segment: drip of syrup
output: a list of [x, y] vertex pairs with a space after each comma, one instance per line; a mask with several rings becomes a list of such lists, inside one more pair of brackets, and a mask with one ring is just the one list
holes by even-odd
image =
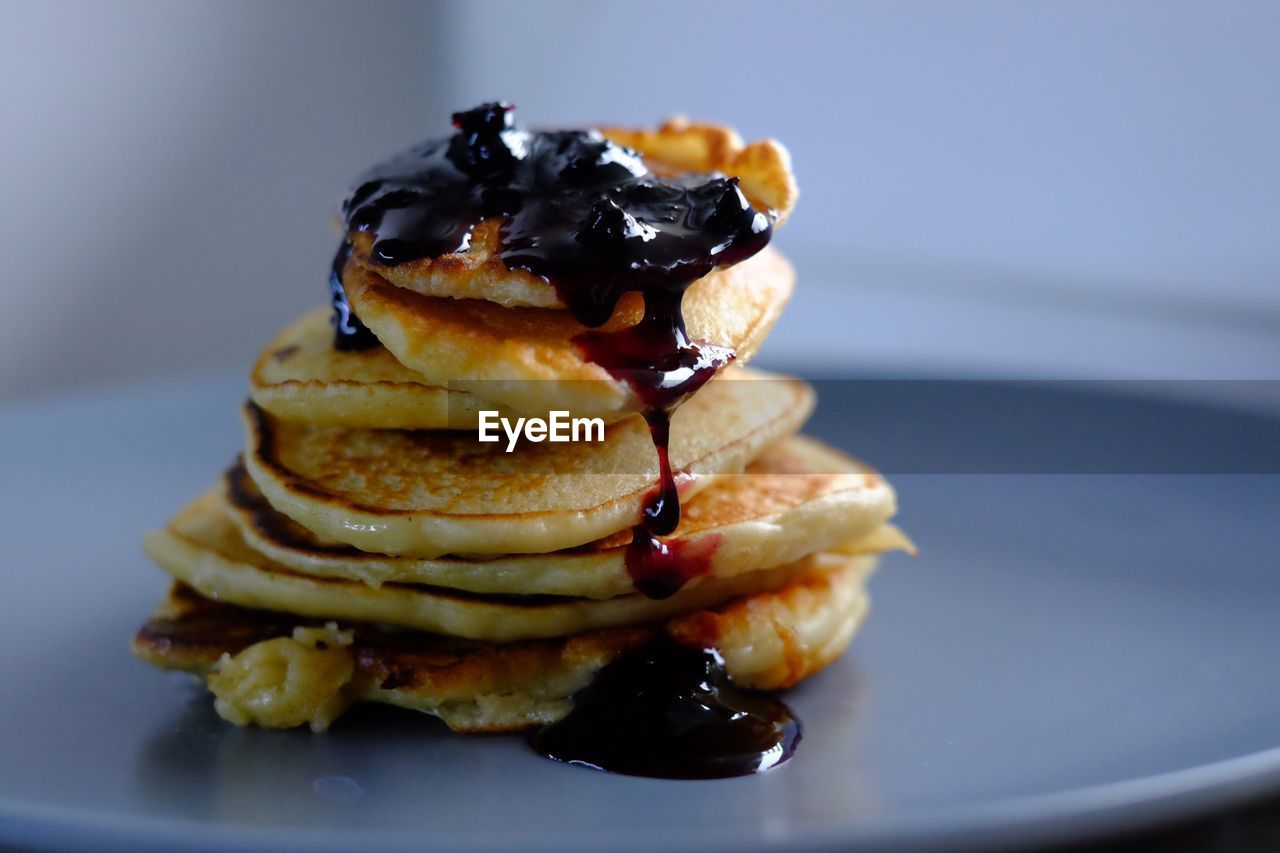
[[652, 599], [665, 599], [675, 594], [692, 578], [710, 573], [712, 559], [719, 545], [719, 536], [710, 535], [698, 541], [678, 539], [666, 541], [647, 533], [642, 525], [635, 530], [625, 558], [625, 563], [635, 589]]
[[658, 537], [673, 533], [679, 524], [681, 513], [679, 492], [670, 463], [669, 449], [670, 417], [666, 408], [647, 408], [644, 414], [659, 461], [659, 484], [646, 496], [640, 523], [633, 528], [632, 537], [624, 558], [626, 568], [636, 590], [651, 598], [664, 599], [674, 595], [694, 576], [709, 573], [711, 560], [718, 545], [718, 539], [713, 539], [696, 546], [682, 540], [665, 542]]
[[565, 718], [530, 735], [530, 743], [538, 753], [557, 761], [629, 775], [677, 779], [698, 779], [735, 777], [765, 771], [791, 758], [801, 735], [801, 725], [784, 703], [768, 695], [733, 686], [725, 672], [723, 658], [713, 649], [702, 649], [665, 640], [630, 651], [600, 671], [590, 685], [575, 696], [573, 708]]
[[590, 331], [577, 336], [576, 342], [587, 357], [630, 385], [641, 401], [659, 464], [659, 483], [645, 499], [640, 523], [635, 526], [624, 562], [636, 589], [646, 596], [662, 599], [675, 594], [689, 579], [707, 570], [707, 558], [690, 553], [677, 542], [667, 543], [658, 538], [674, 532], [681, 518], [680, 498], [670, 461], [670, 415], [678, 404], [709, 381], [735, 354], [727, 348], [695, 343], [688, 338], [680, 308], [683, 291], [662, 290], [644, 293], [645, 312], [638, 324], [613, 332]]
[[352, 247], [349, 241], [344, 240], [337, 251], [331, 266], [329, 285], [333, 314], [334, 338], [334, 348], [341, 351], [359, 351], [368, 349], [380, 344], [376, 337], [353, 312], [348, 302], [341, 279], [341, 273], [350, 255]]
[[[636, 152], [613, 143], [595, 130], [532, 131], [516, 126], [511, 106], [495, 102], [453, 115], [454, 135], [422, 144], [373, 169], [358, 181], [342, 206], [348, 233], [365, 232], [372, 237], [371, 261], [390, 266], [468, 249], [473, 229], [484, 219], [500, 218], [498, 256], [509, 269], [526, 271], [550, 283], [573, 316], [590, 330], [574, 339], [584, 355], [630, 386], [643, 404], [661, 466], [658, 487], [648, 496], [627, 557], [628, 570], [642, 593], [671, 595], [700, 568], [657, 538], [673, 532], [681, 512], [668, 454], [669, 413], [734, 358], [733, 350], [690, 340], [681, 309], [685, 289], [717, 267], [738, 263], [765, 248], [773, 233], [770, 218], [747, 202], [735, 179], [719, 175], [655, 175]], [[347, 307], [340, 280], [332, 278], [336, 319], [335, 346], [360, 349], [374, 339]], [[638, 291], [644, 299], [644, 317], [632, 327], [610, 332], [595, 331], [613, 315], [621, 296]]]

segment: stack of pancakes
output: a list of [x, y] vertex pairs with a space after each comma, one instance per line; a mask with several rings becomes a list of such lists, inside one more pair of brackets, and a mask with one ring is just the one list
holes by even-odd
[[[498, 223], [480, 223], [464, 252], [391, 265], [378, 261], [368, 234], [353, 231], [335, 269], [341, 324], [356, 323], [367, 339], [358, 346], [337, 345], [327, 307], [304, 314], [265, 348], [252, 371], [243, 454], [218, 483], [145, 540], [146, 551], [174, 580], [171, 592], [133, 641], [136, 654], [152, 664], [194, 672], [206, 679], [222, 717], [239, 724], [323, 729], [354, 700], [383, 702], [434, 714], [459, 731], [500, 731], [547, 724], [563, 717], [597, 671], [624, 653], [662, 639], [716, 649], [736, 684], [759, 689], [787, 688], [842, 653], [867, 611], [864, 583], [879, 552], [911, 546], [891, 524], [895, 493], [880, 476], [834, 449], [798, 434], [816, 401], [802, 380], [745, 369], [792, 293], [793, 270], [772, 247], [704, 276], [686, 289], [682, 306], [689, 337], [731, 351], [733, 364], [673, 409], [668, 454], [682, 506], [679, 526], [649, 551], [637, 551], [635, 533], [661, 477], [659, 461], [636, 389], [584, 355], [577, 342], [586, 330], [541, 277], [507, 268], [497, 255]], [[652, 132], [604, 132], [668, 172], [722, 172], [735, 176], [751, 202], [782, 221], [796, 198], [787, 158], [774, 142], [745, 146], [727, 129], [676, 123]], [[544, 417], [554, 409], [607, 422], [602, 441], [481, 443], [476, 432], [481, 412]], [[621, 299], [603, 331], [632, 327], [644, 310], [637, 293]]]

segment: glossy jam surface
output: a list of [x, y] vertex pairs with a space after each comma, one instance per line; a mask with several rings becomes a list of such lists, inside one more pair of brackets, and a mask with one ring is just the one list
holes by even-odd
[[712, 175], [661, 177], [650, 171], [638, 154], [588, 130], [530, 131], [515, 126], [511, 106], [493, 102], [453, 116], [455, 135], [425, 143], [367, 172], [342, 204], [348, 230], [373, 236], [372, 260], [387, 266], [467, 250], [474, 227], [485, 219], [501, 219], [499, 256], [509, 269], [524, 270], [547, 280], [582, 324], [594, 328], [609, 319], [622, 293], [677, 293], [718, 266], [736, 263], [760, 251], [772, 237], [769, 217], [750, 206], [734, 178]]
[[690, 579], [710, 573], [712, 558], [719, 546], [719, 537], [715, 535], [692, 541], [680, 539], [666, 541], [649, 533], [642, 524], [635, 529], [625, 557], [625, 564], [634, 588], [651, 599], [664, 599], [676, 594]]
[[[526, 271], [547, 281], [586, 331], [574, 339], [584, 356], [630, 386], [644, 408], [660, 463], [660, 481], [649, 497], [627, 555], [627, 567], [640, 592], [665, 598], [702, 570], [700, 562], [660, 542], [679, 525], [680, 502], [667, 452], [670, 412], [734, 358], [733, 349], [690, 339], [681, 309], [684, 291], [715, 268], [740, 262], [765, 248], [773, 233], [769, 217], [751, 206], [733, 178], [717, 175], [657, 176], [638, 154], [590, 130], [530, 131], [516, 126], [510, 105], [490, 103], [453, 115], [454, 135], [422, 144], [366, 173], [342, 205], [348, 233], [365, 232], [372, 237], [371, 262], [389, 266], [468, 250], [474, 228], [487, 218], [500, 220], [498, 256], [508, 269]], [[335, 309], [335, 346], [359, 350], [373, 338], [346, 305], [340, 279], [331, 280]], [[611, 317], [621, 296], [638, 291], [645, 301], [642, 319], [630, 327], [608, 332], [594, 330]], [[334, 265], [339, 270], [347, 258], [341, 251]]]
[[768, 695], [739, 688], [730, 683], [718, 652], [661, 640], [628, 653], [600, 671], [593, 682], [575, 697], [573, 710], [563, 720], [535, 732], [529, 740], [536, 751], [558, 761], [629, 775], [682, 779], [726, 778], [764, 771], [790, 758], [801, 736], [801, 725], [784, 704]]
[[679, 489], [670, 462], [669, 446], [670, 432], [670, 412], [662, 408], [651, 408], [644, 412], [659, 461], [659, 483], [646, 497], [641, 522], [632, 530], [632, 540], [625, 555], [624, 563], [635, 589], [650, 598], [665, 599], [676, 593], [690, 580], [709, 571], [711, 559], [718, 545], [718, 537], [694, 545], [682, 540], [666, 542], [659, 538], [675, 531], [681, 516]]

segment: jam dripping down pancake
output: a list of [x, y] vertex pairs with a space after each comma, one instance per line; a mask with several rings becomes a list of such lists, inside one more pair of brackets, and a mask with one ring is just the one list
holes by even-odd
[[[452, 116], [456, 134], [421, 145], [371, 170], [358, 182], [342, 206], [348, 232], [371, 235], [370, 260], [386, 267], [467, 250], [477, 225], [499, 218], [499, 258], [509, 269], [526, 271], [549, 282], [575, 319], [591, 329], [605, 324], [626, 292], [640, 292], [645, 310], [638, 324], [610, 332], [587, 331], [576, 339], [585, 356], [630, 385], [642, 402], [659, 461], [660, 479], [634, 532], [628, 563], [638, 590], [657, 598], [673, 595], [697, 569], [659, 539], [679, 526], [680, 502], [668, 452], [671, 411], [734, 358], [731, 348], [690, 340], [680, 305], [687, 286], [716, 268], [743, 261], [767, 246], [773, 232], [769, 216], [751, 206], [735, 178], [718, 175], [657, 175], [637, 153], [589, 130], [531, 131], [515, 126], [510, 105], [492, 102]], [[371, 336], [349, 309], [339, 280], [334, 287], [335, 347], [366, 347]], [[351, 248], [345, 241], [333, 264], [340, 271]]]

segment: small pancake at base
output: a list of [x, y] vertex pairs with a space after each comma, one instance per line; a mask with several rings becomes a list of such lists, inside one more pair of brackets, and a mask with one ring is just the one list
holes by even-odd
[[[894, 491], [882, 478], [845, 455], [811, 438], [796, 435], [768, 448], [742, 475], [727, 475], [683, 504], [681, 525], [664, 543], [680, 556], [693, 585], [705, 578], [729, 576], [790, 563], [809, 553], [858, 543], [895, 513]], [[374, 587], [389, 582], [425, 584], [488, 594], [552, 595], [608, 598], [636, 591], [625, 564], [631, 533], [627, 531], [580, 548], [542, 555], [516, 554], [481, 560], [450, 557], [419, 559], [368, 553], [340, 543], [325, 542], [269, 506], [240, 464], [224, 474], [225, 494], [240, 532], [252, 548], [294, 571], [309, 575], [361, 581]], [[910, 547], [909, 541], [889, 530], [866, 542], [868, 552]]]
[[[245, 409], [246, 443], [245, 468], [272, 506], [322, 538], [377, 553], [430, 558], [446, 554], [544, 553], [579, 546], [611, 535], [640, 522], [644, 500], [658, 482], [658, 462], [646, 423], [637, 416], [608, 426], [600, 442], [521, 442], [508, 454], [506, 442], [481, 443], [469, 432], [358, 430], [275, 420], [251, 403]], [[736, 369], [713, 381], [674, 412], [671, 421], [670, 459], [684, 497], [698, 492], [719, 475], [738, 473], [766, 447], [797, 431], [813, 408], [813, 391], [801, 380]]]
[[251, 398], [256, 404], [278, 418], [322, 425], [391, 429], [475, 429], [479, 410], [495, 410], [507, 416], [500, 406], [469, 393], [428, 384], [422, 376], [404, 367], [382, 346], [352, 352], [334, 348], [330, 308], [317, 308], [307, 313], [280, 332], [259, 357], [250, 376]]
[[[505, 307], [485, 300], [426, 296], [395, 286], [359, 263], [349, 262], [343, 274], [343, 285], [352, 309], [397, 360], [436, 386], [465, 390], [527, 415], [542, 415], [553, 409], [564, 409], [576, 415], [612, 419], [640, 410], [641, 403], [629, 384], [586, 357], [575, 338], [590, 331], [565, 310]], [[738, 366], [746, 363], [766, 337], [791, 295], [795, 272], [776, 250], [767, 248], [750, 259], [729, 268], [712, 272], [689, 287], [683, 298], [683, 312], [690, 340], [733, 349]], [[632, 292], [621, 300], [611, 320], [599, 329], [609, 333], [635, 325], [643, 315], [643, 299]]]
[[661, 600], [635, 594], [600, 600], [557, 596], [486, 596], [429, 586], [388, 583], [376, 589], [362, 583], [300, 575], [254, 551], [244, 541], [219, 490], [211, 490], [183, 509], [164, 530], [149, 533], [143, 542], [146, 554], [171, 576], [208, 597], [248, 607], [278, 609], [319, 618], [377, 622], [453, 636], [502, 642], [520, 639], [565, 636], [589, 630], [663, 619], [694, 609], [711, 606], [732, 598], [778, 588], [797, 576], [849, 558], [815, 553], [792, 563], [722, 579], [705, 580]]
[[[454, 730], [465, 732], [513, 731], [554, 722], [570, 710], [573, 695], [588, 685], [596, 672], [622, 653], [663, 637], [720, 651], [730, 677], [740, 686], [770, 690], [790, 687], [831, 663], [844, 651], [867, 613], [864, 580], [874, 566], [875, 557], [847, 558], [840, 566], [798, 577], [782, 589], [743, 598], [715, 608], [695, 611], [662, 623], [589, 632], [570, 637], [499, 644], [475, 642], [416, 632], [392, 632], [359, 622], [332, 627], [351, 631], [349, 645], [336, 655], [349, 660], [349, 679], [338, 685], [341, 696], [289, 696], [290, 683], [263, 674], [260, 694], [282, 702], [329, 710], [325, 715], [310, 714], [313, 727], [322, 728], [351, 701], [369, 701], [394, 705], [438, 716]], [[252, 662], [254, 648], [289, 637], [297, 627], [317, 625], [317, 621], [287, 613], [250, 609], [208, 600], [178, 583], [133, 641], [134, 654], [152, 665], [208, 676], [231, 661]], [[304, 682], [295, 668], [292, 683]], [[289, 725], [309, 721], [305, 713]]]

